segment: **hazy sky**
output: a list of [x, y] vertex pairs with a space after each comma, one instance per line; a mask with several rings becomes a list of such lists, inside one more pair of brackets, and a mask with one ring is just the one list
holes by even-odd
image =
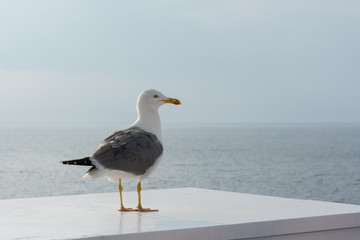
[[164, 106], [160, 111], [164, 123], [257, 122], [360, 122], [360, 0], [242, 0], [234, 1], [218, 0], [140, 1], [105, 0], [59, 1], [38, 0], [0, 1], [0, 124], [131, 124], [136, 118], [135, 106], [137, 96], [143, 89], [156, 88], [168, 96], [179, 98], [184, 105], [178, 106]]

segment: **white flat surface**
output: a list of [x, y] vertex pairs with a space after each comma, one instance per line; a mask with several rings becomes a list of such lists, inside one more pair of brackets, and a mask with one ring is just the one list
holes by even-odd
[[[7, 200], [0, 200], [0, 239], [30, 239], [34, 240], [43, 239], [79, 239], [84, 238], [103, 239], [233, 239], [252, 238], [344, 229], [360, 227], [360, 206], [316, 201], [289, 199], [211, 190], [189, 188], [142, 191], [143, 207], [159, 208], [159, 212], [148, 213], [128, 212], [120, 212], [116, 210], [119, 206], [119, 193], [111, 193], [38, 198]], [[123, 192], [125, 207], [135, 207], [137, 203], [137, 192]]]

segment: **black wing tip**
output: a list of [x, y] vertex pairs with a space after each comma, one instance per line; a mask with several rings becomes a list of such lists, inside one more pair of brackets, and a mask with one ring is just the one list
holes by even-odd
[[61, 161], [59, 162], [63, 164], [64, 165], [76, 165], [89, 166], [93, 166], [93, 165], [89, 157], [84, 157], [86, 158], [71, 160]]

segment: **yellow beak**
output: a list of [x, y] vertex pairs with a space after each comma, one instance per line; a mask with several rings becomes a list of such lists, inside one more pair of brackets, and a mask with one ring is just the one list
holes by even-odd
[[182, 103], [177, 99], [173, 98], [169, 98], [165, 100], [161, 100], [164, 101], [166, 103], [171, 103], [176, 105], [180, 105]]

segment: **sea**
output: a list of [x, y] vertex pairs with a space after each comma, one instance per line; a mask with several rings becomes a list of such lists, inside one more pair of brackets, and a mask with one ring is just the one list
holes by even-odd
[[[141, 183], [143, 190], [152, 189], [193, 187], [290, 198], [307, 199], [356, 204], [360, 204], [360, 124], [327, 124], [323, 123], [293, 124], [260, 123], [256, 124], [201, 124], [181, 126], [163, 126], [164, 157], [156, 171]], [[9, 199], [110, 192], [117, 192], [117, 183], [113, 183], [104, 178], [93, 180], [81, 178], [89, 167], [63, 165], [58, 162], [88, 156], [98, 147], [102, 140], [114, 131], [125, 128], [122, 126], [6, 126], [2, 126], [0, 132], [0, 199]], [[137, 182], [132, 180], [123, 180], [124, 191], [135, 191]]]

